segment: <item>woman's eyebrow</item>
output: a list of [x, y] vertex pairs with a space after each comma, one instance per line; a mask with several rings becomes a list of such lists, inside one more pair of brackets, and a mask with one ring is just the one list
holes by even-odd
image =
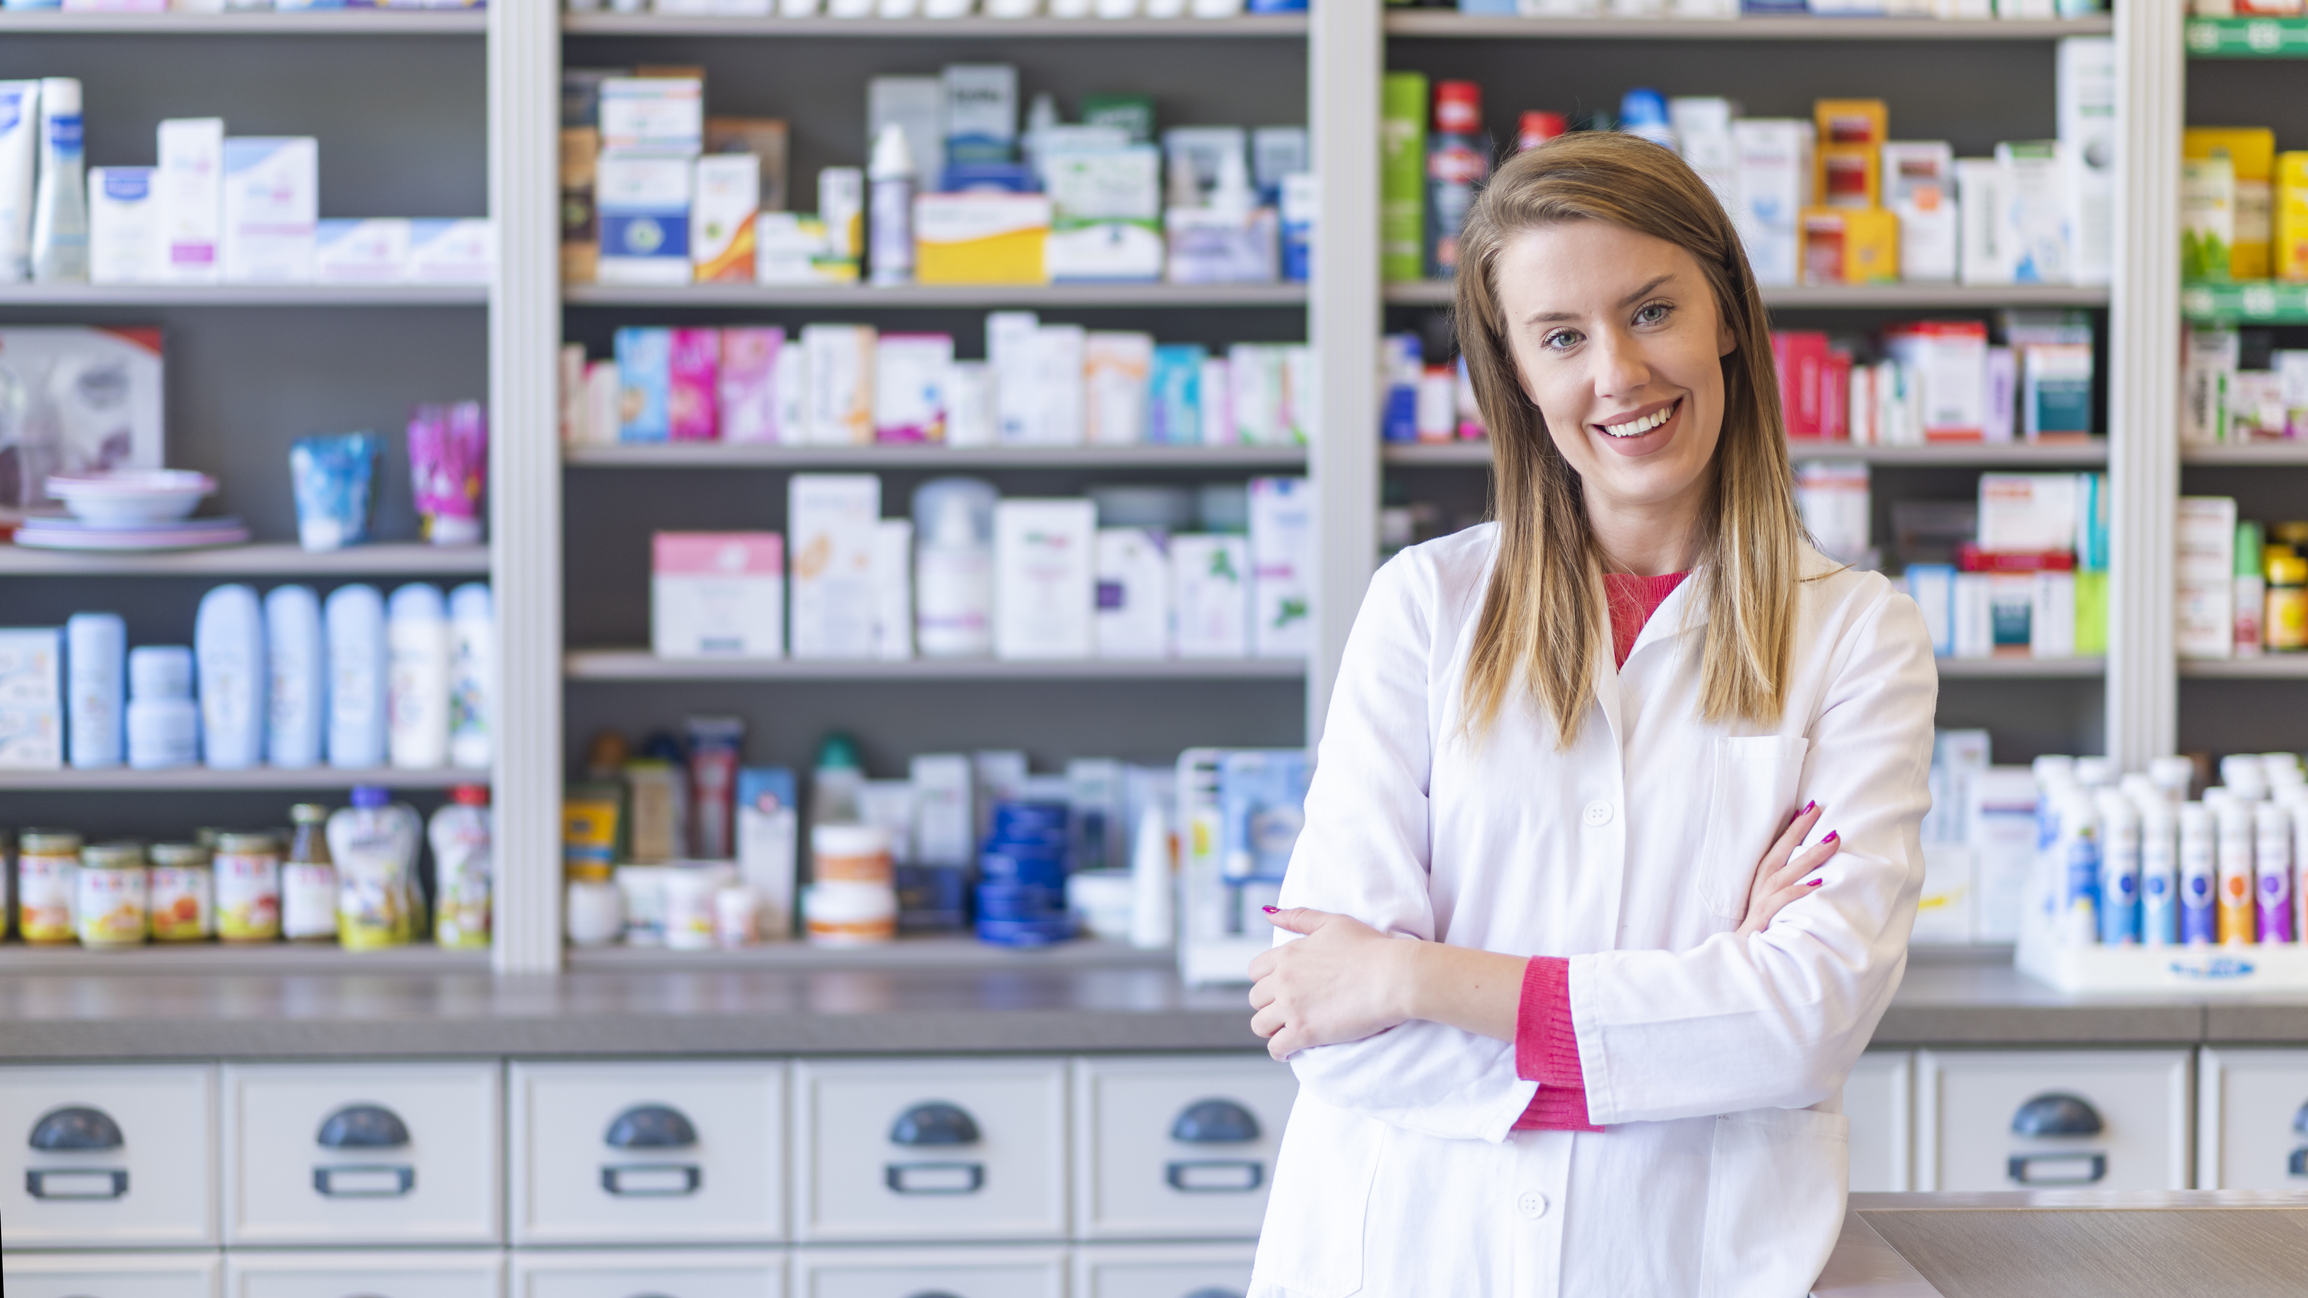
[[[1675, 278], [1675, 272], [1667, 272], [1647, 282], [1619, 301], [1619, 306], [1626, 307], [1651, 294], [1662, 285]], [[1560, 311], [1534, 313], [1523, 318], [1525, 324], [1575, 320], [1579, 318], [1577, 313]]]

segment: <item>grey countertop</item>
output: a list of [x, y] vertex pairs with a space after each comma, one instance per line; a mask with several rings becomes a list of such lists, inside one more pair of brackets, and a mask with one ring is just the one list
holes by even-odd
[[[469, 959], [418, 951], [358, 964], [327, 951], [103, 956], [63, 952], [0, 961], [0, 1061], [401, 1056], [808, 1055], [1256, 1050], [1241, 988], [1186, 989], [1158, 954], [1089, 945], [1052, 953], [1005, 953], [954, 942], [863, 954], [788, 948], [724, 960], [639, 952], [594, 954], [557, 977], [495, 977]], [[1877, 1046], [2175, 1046], [2308, 1041], [2308, 998], [2215, 1002], [2179, 997], [2086, 998], [2060, 994], [2018, 975], [2004, 955], [1920, 953], [1875, 1036]]]

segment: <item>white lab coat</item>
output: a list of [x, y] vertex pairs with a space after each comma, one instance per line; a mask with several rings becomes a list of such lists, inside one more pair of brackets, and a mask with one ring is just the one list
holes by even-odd
[[[1498, 536], [1489, 524], [1405, 551], [1376, 574], [1347, 645], [1281, 905], [1345, 913], [1393, 934], [1522, 955], [1569, 956], [1569, 995], [1594, 1133], [1511, 1130], [1538, 1086], [1517, 1078], [1513, 1045], [1424, 1020], [1291, 1058], [1301, 1089], [1283, 1141], [1249, 1298], [1462, 1295], [1472, 1298], [1788, 1298], [1805, 1293], [1836, 1239], [1849, 1175], [1840, 1089], [1900, 980], [1922, 876], [1920, 843], [1938, 683], [1920, 610], [1879, 575], [1840, 569], [1806, 548], [1786, 712], [1778, 725], [1712, 724], [1699, 720], [1699, 614], [1694, 577], [1659, 606], [1619, 671], [1604, 648], [1587, 725], [1567, 752], [1526, 694], [1480, 743], [1461, 734], [1460, 687]], [[1841, 832], [1824, 884], [1744, 941], [1734, 935], [1757, 860], [1807, 799], [1826, 807], [1813, 838]]]

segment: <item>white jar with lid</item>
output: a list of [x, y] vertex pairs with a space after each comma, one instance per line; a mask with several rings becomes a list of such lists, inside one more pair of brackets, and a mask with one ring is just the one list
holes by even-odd
[[142, 646], [128, 652], [129, 700], [125, 715], [129, 766], [136, 769], [165, 769], [192, 766], [199, 760], [199, 714], [192, 697], [193, 651], [187, 646]]
[[832, 946], [870, 945], [893, 941], [896, 934], [897, 902], [894, 889], [886, 885], [820, 881], [805, 890], [804, 905], [807, 938], [812, 944]]
[[830, 823], [814, 825], [811, 832], [813, 878], [818, 882], [872, 885], [886, 888], [894, 886], [894, 870], [889, 830], [876, 825]]

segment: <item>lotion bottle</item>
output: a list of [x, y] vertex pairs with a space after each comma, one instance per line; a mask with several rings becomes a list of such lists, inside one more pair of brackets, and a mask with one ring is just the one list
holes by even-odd
[[84, 163], [81, 83], [76, 79], [52, 77], [41, 80], [39, 96], [39, 164], [35, 191], [31, 258], [33, 280], [46, 282], [88, 280], [88, 234]]
[[78, 613], [69, 618], [65, 627], [68, 755], [71, 767], [82, 769], [116, 767], [125, 761], [125, 713], [126, 633], [123, 618], [111, 613]]
[[993, 565], [993, 512], [998, 493], [989, 483], [969, 478], [937, 478], [918, 486], [914, 495], [916, 648], [920, 656], [932, 658], [983, 657], [992, 655]]
[[372, 768], [384, 765], [386, 752], [386, 656], [384, 602], [376, 587], [356, 583], [334, 590], [323, 605], [328, 657], [327, 759], [332, 768]]
[[452, 636], [449, 751], [451, 764], [467, 769], [486, 769], [493, 760], [493, 693], [496, 676], [496, 648], [491, 587], [481, 583], [466, 583], [451, 592], [449, 602]]
[[914, 281], [913, 201], [916, 185], [916, 169], [902, 125], [892, 122], [885, 125], [874, 143], [868, 174], [870, 186], [869, 243], [870, 283], [877, 285], [902, 285]]
[[274, 767], [300, 769], [318, 766], [323, 756], [327, 701], [327, 662], [320, 601], [310, 587], [289, 584], [269, 591], [264, 602], [269, 693], [266, 754]]
[[447, 764], [450, 726], [451, 633], [445, 598], [437, 585], [413, 583], [396, 588], [390, 599], [387, 626], [388, 656], [388, 743], [391, 766], [407, 769], [430, 769]]
[[265, 662], [265, 631], [260, 600], [251, 586], [232, 584], [212, 588], [201, 600], [196, 617], [194, 643], [201, 721], [203, 762], [213, 769], [247, 769], [263, 763], [268, 675]]
[[35, 187], [40, 83], [35, 80], [0, 80], [0, 283], [28, 279], [30, 272], [30, 245]]

